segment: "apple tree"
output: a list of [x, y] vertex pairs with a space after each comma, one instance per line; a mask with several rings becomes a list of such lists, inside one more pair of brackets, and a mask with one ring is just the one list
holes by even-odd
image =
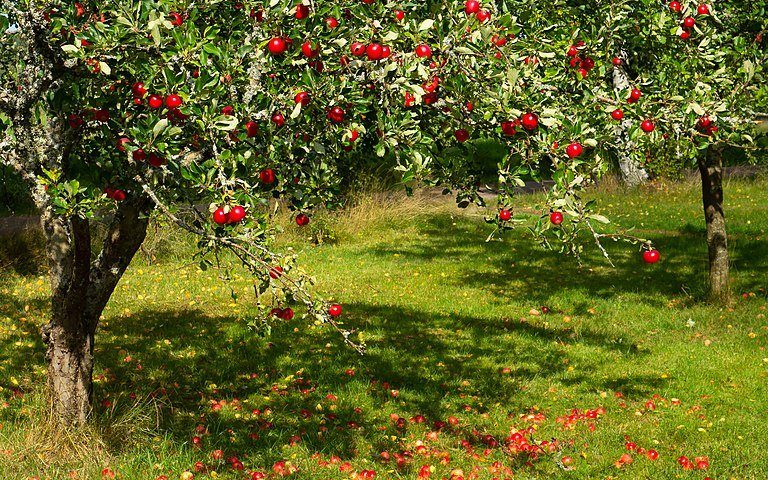
[[[328, 304], [313, 293], [310, 279], [296, 266], [294, 257], [275, 252], [269, 242], [278, 233], [270, 220], [274, 198], [290, 206], [299, 225], [308, 224], [313, 206], [337, 204], [340, 180], [366, 153], [393, 158], [407, 188], [423, 181], [456, 190], [459, 206], [482, 201], [477, 192], [484, 172], [466, 156], [444, 155], [447, 149], [472, 149], [473, 138], [498, 138], [510, 152], [498, 166], [499, 214], [489, 220], [501, 231], [513, 226], [514, 187], [545, 170], [555, 179], [546, 210], [533, 230], [542, 245], [578, 255], [584, 247], [584, 235], [602, 249], [601, 240], [619, 239], [641, 244], [648, 262], [659, 260], [648, 240], [598, 228], [609, 221], [582, 199], [583, 189], [607, 170], [607, 159], [620, 127], [646, 152], [665, 142], [679, 142], [692, 159], [714, 141], [746, 142], [744, 116], [763, 70], [755, 44], [737, 50], [734, 40], [713, 33], [700, 60], [675, 58], [669, 47], [650, 43], [636, 55], [661, 55], [660, 68], [635, 79], [630, 91], [617, 93], [606, 79], [623, 60], [613, 39], [632, 10], [668, 35], [676, 20], [654, 2], [594, 3], [593, 15], [570, 2], [440, 1], [422, 5], [379, 0], [323, 2], [305, 0], [235, 1], [116, 0], [112, 2], [53, 0], [1, 0], [0, 27], [3, 31], [0, 109], [2, 162], [16, 169], [28, 183], [41, 214], [51, 274], [52, 306], [50, 322], [43, 328], [53, 406], [65, 424], [84, 423], [91, 408], [94, 339], [101, 313], [145, 236], [150, 214], [161, 214], [198, 237], [201, 267], [218, 266], [226, 249], [253, 273], [258, 297], [264, 315], [254, 323], [293, 319], [296, 301], [306, 306], [305, 319], [334, 327], [353, 348], [362, 348], [338, 321], [342, 306]], [[691, 121], [706, 112], [720, 129], [700, 131]], [[696, 75], [674, 87], [663, 81], [688, 69]], [[717, 78], [712, 89], [697, 89], [701, 74]], [[721, 105], [714, 92], [733, 92], [733, 100]], [[717, 61], [737, 62], [733, 69], [709, 69]], [[98, 223], [107, 224], [103, 239], [95, 234]], [[639, 33], [623, 33], [624, 42]]]
[[[440, 39], [441, 70], [436, 78], [444, 79], [435, 108], [428, 114], [440, 118], [459, 117], [465, 126], [453, 131], [452, 123], [423, 116], [422, 129], [429, 137], [462, 144], [473, 137], [497, 137], [510, 151], [498, 167], [499, 215], [487, 220], [501, 231], [515, 225], [511, 210], [515, 189], [523, 180], [545, 170], [556, 183], [549, 193], [549, 207], [533, 230], [542, 245], [578, 256], [586, 243], [594, 243], [608, 259], [602, 240], [623, 240], [642, 245], [644, 261], [655, 263], [660, 256], [647, 240], [599, 227], [610, 220], [596, 213], [594, 203], [582, 200], [583, 191], [607, 170], [610, 157], [629, 156], [632, 163], [651, 167], [660, 154], [683, 167], [697, 166], [701, 173], [710, 271], [710, 296], [717, 300], [728, 297], [728, 253], [723, 209], [722, 158], [728, 148], [754, 153], [765, 146], [765, 139], [756, 142], [756, 115], [766, 111], [765, 51], [766, 6], [759, 2], [738, 2], [713, 5], [689, 1], [664, 4], [654, 1], [586, 2], [498, 2], [484, 4], [468, 0], [462, 8], [444, 8], [437, 17], [442, 26], [434, 32], [465, 32], [459, 42], [454, 35]], [[427, 166], [422, 159], [411, 157], [407, 165], [424, 177], [459, 189], [459, 204], [484, 201], [477, 194], [479, 166], [451, 160], [446, 163], [435, 153]], [[616, 90], [613, 80], [618, 74], [629, 82], [624, 90]]]

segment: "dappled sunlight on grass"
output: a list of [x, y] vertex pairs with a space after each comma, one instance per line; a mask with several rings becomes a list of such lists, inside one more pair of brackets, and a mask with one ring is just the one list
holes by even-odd
[[[521, 229], [496, 242], [484, 243], [488, 231], [477, 210], [465, 214], [439, 203], [413, 210], [413, 216], [387, 226], [380, 211], [356, 226], [364, 235], [347, 230], [334, 245], [316, 246], [293, 239], [306, 269], [317, 278], [317, 288], [344, 305], [343, 321], [363, 334], [369, 349], [363, 358], [344, 346], [332, 331], [307, 325], [299, 318], [276, 326], [265, 338], [245, 326], [255, 313], [247, 276], [239, 271], [232, 285], [238, 301], [215, 273], [160, 256], [152, 267], [137, 259], [107, 309], [96, 342], [96, 407], [94, 428], [78, 437], [85, 454], [57, 456], [47, 448], [53, 435], [30, 435], [46, 412], [38, 392], [45, 379], [43, 349], [37, 330], [46, 317], [47, 278], [11, 272], [0, 283], [0, 478], [63, 477], [76, 470], [80, 478], [101, 478], [103, 468], [130, 479], [179, 478], [182, 472], [199, 470], [197, 478], [245, 478], [237, 468], [302, 479], [354, 478], [352, 474], [374, 469], [378, 478], [415, 478], [426, 469], [435, 478], [503, 478], [514, 472], [518, 478], [766, 478], [768, 457], [762, 447], [768, 366], [766, 316], [766, 206], [754, 203], [763, 186], [743, 183], [731, 193], [735, 205], [728, 216], [737, 236], [733, 242], [735, 290], [746, 295], [729, 308], [703, 304], [705, 256], [695, 189], [660, 189], [652, 209], [643, 202], [649, 192], [600, 194], [609, 216], [631, 207], [664, 254], [654, 268], [641, 263], [632, 247], [609, 245], [617, 268], [611, 268], [592, 251], [582, 264], [537, 248]], [[708, 471], [686, 472], [676, 460], [679, 456], [708, 457]], [[690, 228], [677, 220], [690, 214]], [[648, 449], [659, 452], [658, 460], [649, 459]], [[123, 427], [130, 418], [137, 428]]]

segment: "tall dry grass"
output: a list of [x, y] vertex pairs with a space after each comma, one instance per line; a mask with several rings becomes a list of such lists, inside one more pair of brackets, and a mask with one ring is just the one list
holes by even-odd
[[[96, 416], [86, 425], [72, 429], [62, 427], [51, 410], [46, 396], [41, 390], [30, 394], [25, 400], [25, 407], [13, 420], [13, 425], [6, 428], [0, 425], [0, 478], [7, 479], [15, 478], [28, 479], [38, 474], [43, 478], [100, 478], [101, 469], [110, 464], [112, 459], [126, 450], [145, 447], [152, 437], [158, 434], [162, 419], [163, 406], [153, 399], [130, 400], [126, 397], [114, 407]], [[71, 477], [73, 471], [77, 477]]]

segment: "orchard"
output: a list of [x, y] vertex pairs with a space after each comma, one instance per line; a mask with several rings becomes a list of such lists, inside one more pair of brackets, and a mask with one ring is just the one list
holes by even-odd
[[[612, 263], [605, 242], [625, 242], [646, 270], [665, 264], [665, 254], [651, 239], [634, 234], [632, 220], [616, 226], [586, 194], [614, 164], [643, 176], [653, 172], [657, 159], [700, 170], [709, 270], [709, 301], [727, 303], [731, 300], [722, 167], [728, 155], [757, 155], [766, 144], [758, 120], [768, 112], [768, 83], [765, 76], [768, 8], [763, 2], [627, 1], [602, 2], [480, 1], [401, 2], [380, 0], [313, 1], [307, 0], [111, 1], [1, 0], [0, 158], [23, 178], [41, 215], [51, 284], [50, 320], [42, 329], [52, 407], [64, 426], [86, 424], [93, 407], [94, 344], [100, 319], [124, 273], [145, 241], [150, 218], [155, 215], [196, 236], [199, 268], [226, 268], [223, 258], [232, 258], [252, 275], [260, 323], [267, 325], [300, 317], [305, 324], [326, 324], [351, 350], [365, 353], [364, 341], [342, 321], [355, 308], [323, 299], [292, 250], [277, 249], [282, 230], [274, 223], [274, 206], [285, 206], [297, 228], [312, 229], [315, 211], [344, 205], [344, 185], [368, 158], [388, 166], [409, 194], [421, 187], [440, 187], [463, 208], [473, 204], [491, 209], [485, 219], [491, 239], [502, 238], [521, 223], [515, 205], [524, 182], [551, 180], [543, 206], [528, 229], [537, 245], [580, 264], [590, 248]], [[482, 141], [500, 145], [505, 155], [492, 169], [475, 154]], [[481, 195], [488, 185], [496, 198]]]

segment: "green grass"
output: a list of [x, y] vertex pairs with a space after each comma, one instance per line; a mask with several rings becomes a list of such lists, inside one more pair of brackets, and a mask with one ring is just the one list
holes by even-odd
[[[292, 478], [311, 479], [351, 478], [335, 464], [321, 466], [334, 455], [357, 470], [376, 469], [377, 478], [415, 478], [422, 465], [434, 465], [433, 479], [450, 478], [452, 469], [462, 469], [465, 478], [505, 478], [505, 472], [492, 473], [496, 461], [522, 479], [768, 478], [768, 455], [765, 451], [768, 371], [766, 296], [768, 259], [766, 181], [731, 181], [726, 192], [735, 288], [740, 295], [731, 308], [704, 304], [706, 256], [698, 193], [694, 184], [666, 185], [627, 192], [616, 188], [598, 194], [605, 214], [655, 240], [664, 258], [653, 268], [642, 264], [632, 246], [609, 245], [617, 268], [610, 268], [592, 251], [581, 268], [572, 259], [539, 250], [521, 228], [499, 242], [483, 243], [488, 231], [478, 211], [461, 212], [439, 201], [373, 207], [376, 202], [346, 214], [346, 226], [322, 219], [338, 242], [313, 248], [294, 232], [292, 245], [302, 251], [303, 266], [317, 278], [319, 291], [344, 304], [346, 325], [363, 331], [369, 350], [363, 358], [343, 346], [333, 332], [305, 325], [298, 317], [263, 338], [243, 326], [254, 313], [245, 274], [232, 283], [241, 300], [234, 303], [227, 284], [177, 257], [162, 256], [150, 267], [140, 257], [129, 270], [108, 307], [97, 338], [96, 414], [92, 426], [67, 438], [49, 426], [40, 392], [45, 380], [43, 349], [37, 330], [47, 315], [47, 278], [28, 269], [5, 275], [0, 285], [0, 478], [65, 478], [73, 470], [82, 479], [99, 478], [104, 467], [127, 479], [177, 478], [200, 461], [216, 470], [195, 478], [244, 478], [244, 474], [210, 459], [215, 448], [239, 457], [248, 469], [270, 472], [275, 461], [288, 460], [300, 470]], [[482, 443], [486, 434], [503, 444], [512, 431], [533, 427], [532, 441], [557, 440], [556, 451], [531, 457]], [[634, 462], [621, 468], [614, 465], [625, 451], [625, 438], [661, 454], [655, 462], [633, 452]], [[710, 470], [686, 472], [676, 463], [678, 456], [709, 456]], [[602, 406], [607, 410], [598, 418], [563, 424], [557, 417]], [[380, 460], [380, 452], [413, 454], [402, 468]], [[200, 449], [190, 445], [198, 424], [205, 428]], [[433, 436], [433, 421], [459, 420]], [[556, 460], [573, 456], [573, 470], [564, 470]], [[521, 200], [533, 208], [542, 198], [534, 195]], [[407, 419], [405, 428], [397, 429], [392, 414]], [[426, 424], [410, 422], [414, 415], [424, 415]], [[524, 415], [541, 413], [536, 424]], [[551, 313], [533, 315], [546, 305]]]

